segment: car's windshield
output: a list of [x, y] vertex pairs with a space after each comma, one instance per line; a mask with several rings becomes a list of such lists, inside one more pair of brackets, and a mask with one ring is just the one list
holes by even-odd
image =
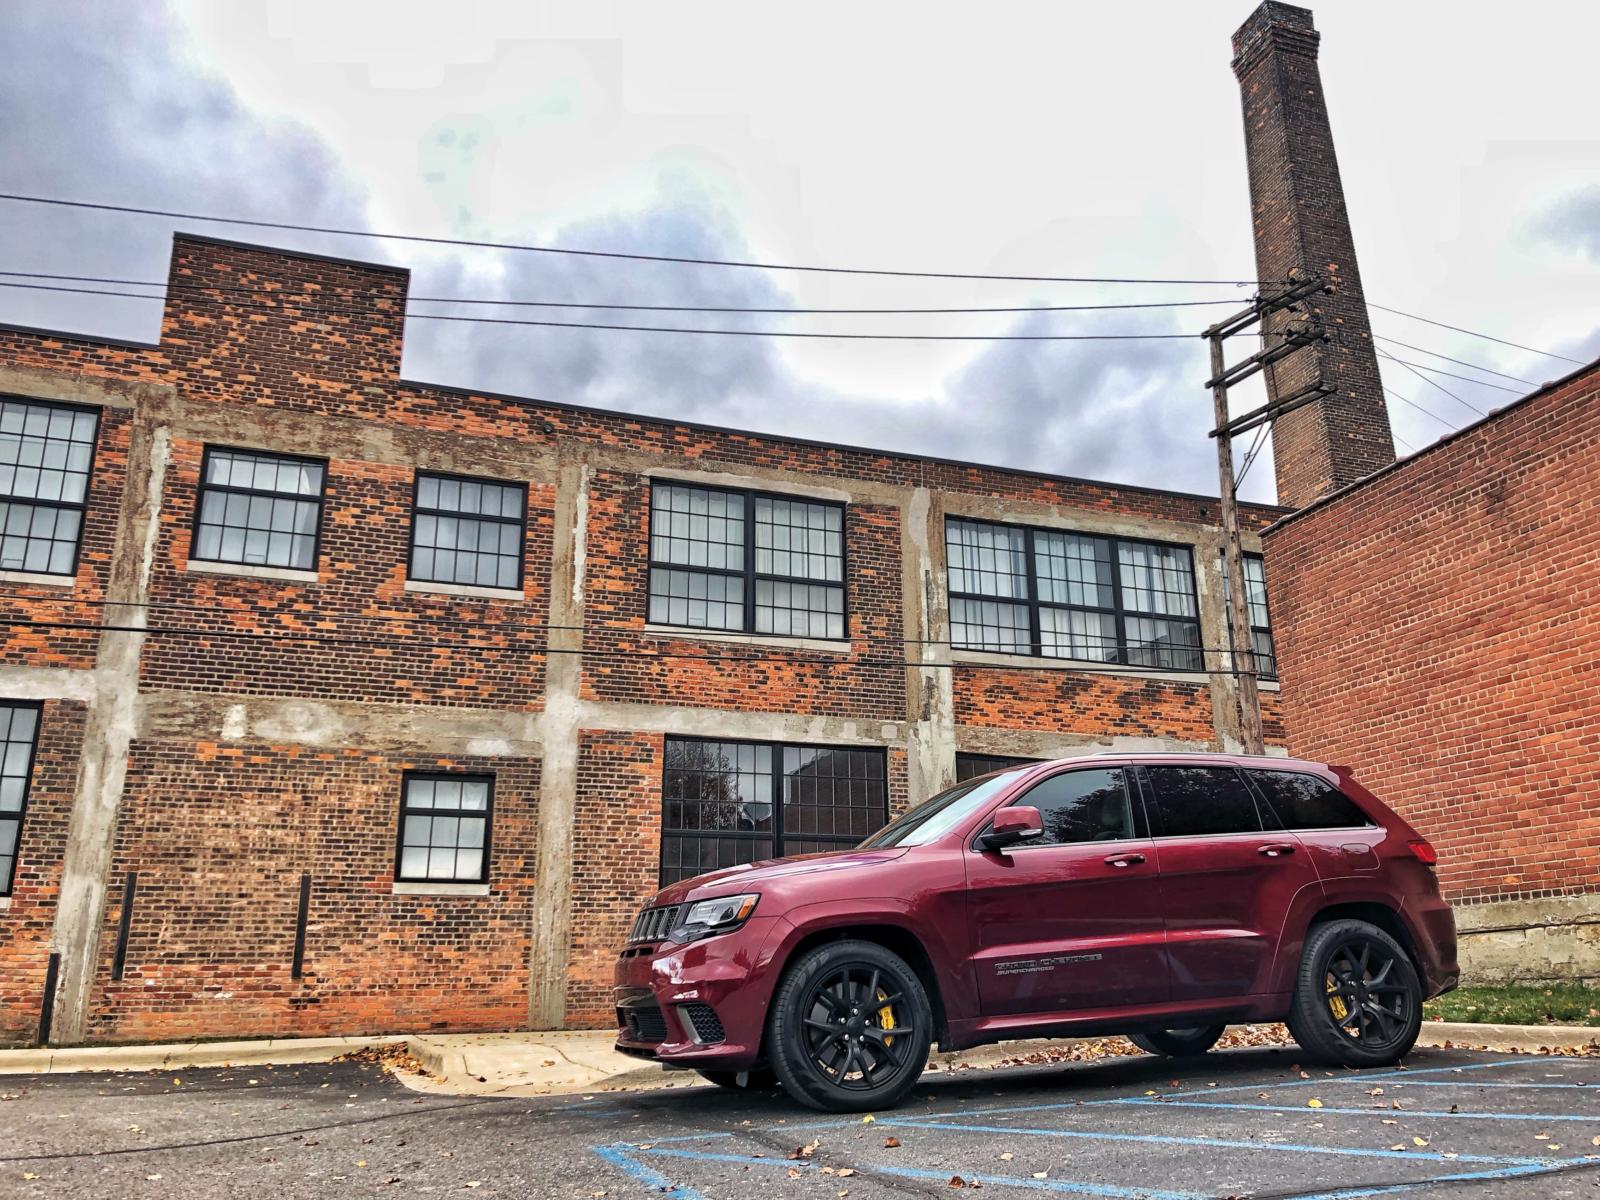
[[901, 816], [865, 840], [859, 848], [924, 845], [940, 837], [990, 801], [1015, 779], [1018, 767], [960, 783], [934, 796]]

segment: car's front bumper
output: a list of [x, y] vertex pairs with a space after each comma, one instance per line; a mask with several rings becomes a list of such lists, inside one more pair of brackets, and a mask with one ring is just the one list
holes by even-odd
[[760, 954], [776, 922], [756, 917], [734, 932], [680, 945], [666, 940], [656, 945], [626, 948], [616, 963], [614, 996], [618, 1021], [617, 1051], [671, 1066], [726, 1070], [743, 1070], [759, 1062], [767, 1002], [772, 991], [771, 964]]

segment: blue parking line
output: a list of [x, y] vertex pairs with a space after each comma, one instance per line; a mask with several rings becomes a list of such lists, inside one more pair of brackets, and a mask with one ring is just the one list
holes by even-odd
[[1396, 1086], [1476, 1088], [1535, 1089], [1541, 1090], [1552, 1089], [1587, 1091], [1600, 1095], [1600, 1086], [1589, 1083], [1531, 1083], [1488, 1081], [1451, 1081], [1417, 1080], [1403, 1083]]
[[[1048, 1179], [986, 1174], [976, 1175], [958, 1171], [944, 1171], [888, 1165], [875, 1164], [854, 1169], [862, 1177], [878, 1174], [946, 1183], [953, 1174], [959, 1174], [968, 1183], [981, 1183], [987, 1186], [1013, 1186], [1051, 1192], [1118, 1198], [1124, 1200], [1147, 1197], [1151, 1200], [1205, 1200], [1201, 1194], [1167, 1191], [1063, 1179]], [[819, 1164], [812, 1162], [676, 1149], [652, 1149], [646, 1153], [694, 1161], [705, 1161], [752, 1166], [818, 1168]]]
[[1122, 1099], [1114, 1103], [1126, 1105], [1275, 1112], [1273, 1113], [1368, 1115], [1422, 1117], [1453, 1119], [1482, 1119], [1545, 1122], [1574, 1122], [1595, 1123], [1600, 1117], [1595, 1114], [1566, 1114], [1450, 1111], [1377, 1107], [1362, 1108], [1322, 1106], [1314, 1109], [1284, 1105], [1167, 1100], [1139, 1097]]
[[1297, 1195], [1296, 1200], [1358, 1200], [1362, 1198], [1406, 1192], [1448, 1183], [1494, 1180], [1547, 1174], [1564, 1169], [1569, 1164], [1554, 1163], [1543, 1166], [1513, 1166], [1504, 1168], [1445, 1175], [1415, 1182], [1367, 1187], [1342, 1188], [1316, 1193]]
[[623, 1144], [591, 1147], [592, 1152], [604, 1160], [620, 1168], [635, 1180], [670, 1200], [708, 1200], [705, 1196], [692, 1188], [677, 1183], [646, 1165], [637, 1161], [632, 1155], [635, 1149], [631, 1144]]
[[[1011, 1126], [976, 1125], [941, 1122], [879, 1118], [877, 1123], [888, 1127], [1013, 1134], [1018, 1135], [1149, 1144], [1179, 1145], [1272, 1152], [1284, 1152], [1395, 1159], [1403, 1153], [1384, 1149], [1353, 1147], [1332, 1147], [1218, 1138], [1034, 1128]], [[1440, 1152], [1405, 1151], [1402, 1156], [1409, 1160], [1448, 1162], [1455, 1161], [1499, 1164], [1548, 1165], [1555, 1161], [1547, 1158], [1459, 1154], [1447, 1160]]]

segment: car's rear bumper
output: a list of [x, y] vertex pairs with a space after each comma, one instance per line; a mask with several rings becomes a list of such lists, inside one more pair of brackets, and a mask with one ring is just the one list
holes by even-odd
[[1428, 996], [1435, 996], [1454, 989], [1459, 983], [1460, 974], [1457, 956], [1457, 935], [1453, 912], [1449, 906], [1438, 894], [1408, 898], [1405, 913], [1413, 932], [1424, 978], [1423, 982]]
[[618, 1022], [617, 1051], [675, 1067], [729, 1070], [744, 1070], [760, 1060], [766, 1005], [771, 992], [770, 964], [759, 953], [775, 922], [755, 917], [738, 931], [682, 945], [665, 942], [653, 947], [629, 947], [616, 962], [614, 997]]

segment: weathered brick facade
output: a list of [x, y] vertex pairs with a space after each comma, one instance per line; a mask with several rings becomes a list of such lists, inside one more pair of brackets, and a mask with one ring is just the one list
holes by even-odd
[[1264, 537], [1289, 744], [1297, 755], [1354, 765], [1364, 782], [1418, 824], [1440, 850], [1439, 878], [1458, 909], [1467, 972], [1524, 978], [1600, 975], [1600, 758], [1600, 389], [1600, 365], [1586, 368], [1271, 528]]
[[[1235, 746], [1237, 717], [1223, 618], [1215, 500], [730, 431], [405, 381], [399, 376], [406, 275], [401, 271], [183, 236], [175, 241], [169, 298], [159, 344], [115, 343], [36, 330], [0, 329], [0, 395], [88, 408], [100, 421], [76, 575], [0, 572], [0, 699], [45, 703], [15, 885], [0, 907], [0, 1041], [35, 1037], [50, 953], [60, 955], [54, 1039], [69, 1041], [587, 1025], [605, 1021], [612, 957], [635, 908], [656, 887], [661, 848], [664, 740], [668, 735], [884, 751], [886, 805], [894, 812], [950, 781], [958, 751], [1046, 757], [1096, 747]], [[1204, 670], [1153, 670], [951, 649], [944, 560], [946, 516], [1190, 547]], [[737, 489], [843, 505], [845, 637], [801, 639], [664, 627], [647, 620], [652, 481]], [[308, 570], [199, 560], [195, 547], [205, 456], [226, 449], [311, 457], [325, 471], [318, 549]], [[419, 583], [408, 571], [417, 472], [504, 481], [527, 489], [522, 584], [515, 588]], [[412, 773], [494, 780], [486, 883], [397, 880], [403, 781]], [[301, 978], [291, 973], [303, 874], [311, 877]], [[136, 876], [120, 979], [113, 978], [128, 875]], [[1261, 508], [1246, 515], [1253, 531], [1281, 513]]]

